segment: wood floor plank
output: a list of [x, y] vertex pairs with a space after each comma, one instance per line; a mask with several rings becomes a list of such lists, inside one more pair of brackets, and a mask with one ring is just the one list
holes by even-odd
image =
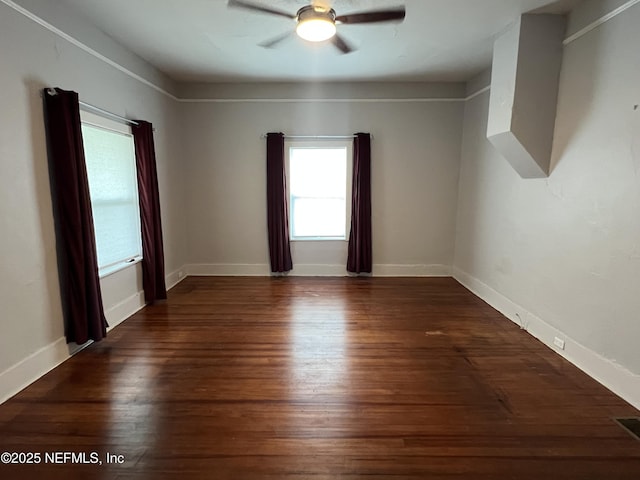
[[[112, 331], [106, 340], [88, 347], [0, 407], [0, 452], [72, 452], [98, 455], [102, 465], [46, 462], [29, 465], [0, 464], [0, 478], [9, 480], [26, 478], [131, 480], [164, 479], [414, 479], [635, 479], [640, 478], [640, 443], [613, 421], [614, 417], [638, 417], [639, 412], [527, 334], [450, 278], [207, 278], [189, 277], [172, 290], [167, 301], [144, 309]], [[106, 462], [107, 452], [125, 457], [122, 464]]]

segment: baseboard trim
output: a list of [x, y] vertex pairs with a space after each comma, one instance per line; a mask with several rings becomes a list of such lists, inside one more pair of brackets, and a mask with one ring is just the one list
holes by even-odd
[[347, 275], [346, 265], [336, 264], [294, 264], [293, 270], [289, 274], [289, 276], [309, 277], [309, 276], [332, 277], [343, 277]]
[[114, 328], [135, 313], [140, 310], [145, 306], [144, 296], [144, 292], [140, 291], [105, 311], [105, 316], [109, 326], [108, 331]]
[[[80, 345], [72, 343], [67, 345], [66, 338], [62, 337], [50, 344], [43, 347], [17, 363], [0, 373], [0, 404], [12, 397], [81, 350], [92, 344], [92, 340]], [[105, 316], [109, 325], [108, 332], [116, 327], [145, 306], [144, 297], [144, 292], [140, 291], [106, 310]], [[183, 267], [165, 277], [169, 289], [184, 279], [185, 268]]]
[[379, 277], [452, 277], [452, 270], [450, 266], [438, 264], [417, 264], [413, 265], [383, 264], [375, 264], [373, 267], [373, 275]]
[[166, 275], [166, 281], [165, 279], [167, 291], [171, 289], [186, 278], [186, 266], [183, 266], [176, 270]]
[[[454, 266], [453, 277], [466, 288], [560, 355], [569, 361], [584, 372], [636, 408], [640, 409], [640, 375], [636, 375], [624, 367], [606, 358], [584, 346], [567, 335], [479, 280]], [[564, 351], [553, 344], [555, 336], [565, 341]]]
[[[269, 264], [189, 264], [184, 267], [187, 275], [192, 276], [271, 276]], [[431, 265], [425, 265], [421, 264], [413, 265], [373, 264], [373, 276], [388, 277], [452, 277], [452, 270], [450, 266], [437, 264]], [[348, 276], [346, 265], [330, 264], [294, 264], [294, 268], [288, 275], [293, 276], [328, 276], [341, 277]]]
[[266, 264], [186, 264], [185, 268], [187, 276], [270, 276], [270, 267]]
[[63, 337], [56, 341], [38, 350], [0, 374], [0, 403], [4, 402], [59, 365], [92, 342], [88, 342], [83, 345], [67, 344], [66, 339]]
[[[0, 403], [4, 402], [15, 395], [47, 373], [61, 364], [75, 354], [93, 343], [91, 340], [81, 345], [73, 343], [67, 344], [64, 336], [33, 353], [21, 361], [15, 364], [0, 374]], [[105, 311], [105, 316], [109, 325], [108, 332], [114, 328], [139, 310], [144, 307], [144, 292], [139, 292], [117, 304]]]

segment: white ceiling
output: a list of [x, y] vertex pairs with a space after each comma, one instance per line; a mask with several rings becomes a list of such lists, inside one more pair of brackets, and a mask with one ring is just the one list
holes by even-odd
[[[580, 0], [387, 0], [325, 0], [340, 14], [406, 4], [407, 17], [402, 24], [338, 25], [338, 31], [357, 51], [343, 56], [332, 45], [307, 43], [293, 36], [274, 49], [261, 48], [258, 44], [294, 28], [295, 24], [282, 17], [228, 8], [224, 0], [59, 0], [69, 5], [114, 39], [176, 80], [203, 82], [238, 81], [292, 81], [313, 80], [336, 81], [465, 81], [490, 65], [493, 38], [522, 13], [542, 8], [542, 11], [565, 11]], [[303, 0], [250, 0], [257, 3], [293, 13], [310, 2]]]

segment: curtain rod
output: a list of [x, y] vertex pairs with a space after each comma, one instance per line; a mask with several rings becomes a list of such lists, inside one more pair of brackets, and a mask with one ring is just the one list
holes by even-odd
[[[107, 117], [111, 118], [125, 124], [138, 126], [139, 123], [130, 119], [123, 117], [103, 109], [79, 100], [79, 105], [85, 110]], [[49, 88], [46, 90], [49, 95], [53, 96], [58, 95], [54, 88]]]
[[[284, 139], [307, 139], [330, 140], [340, 140], [347, 139], [356, 138], [357, 135], [325, 135], [327, 136], [319, 135], [284, 135]], [[266, 138], [268, 134], [263, 134], [260, 138]], [[373, 139], [373, 135], [370, 135], [370, 138]]]

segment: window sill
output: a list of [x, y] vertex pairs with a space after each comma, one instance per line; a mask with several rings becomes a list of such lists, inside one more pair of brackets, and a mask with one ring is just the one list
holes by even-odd
[[142, 262], [142, 258], [143, 257], [139, 256], [123, 262], [118, 263], [102, 269], [99, 269], [99, 278], [101, 279], [116, 273], [138, 263]]

